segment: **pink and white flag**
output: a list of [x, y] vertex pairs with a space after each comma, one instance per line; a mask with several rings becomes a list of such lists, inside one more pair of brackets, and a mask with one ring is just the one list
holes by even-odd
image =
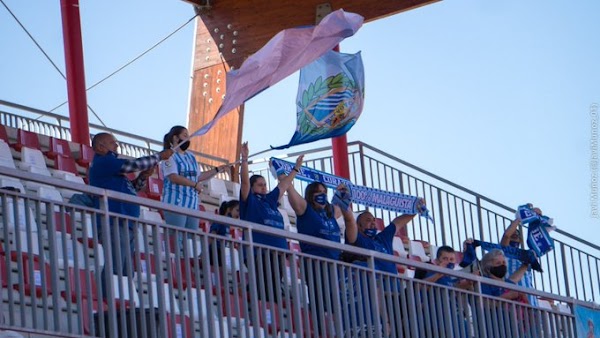
[[269, 42], [258, 51], [247, 59], [238, 70], [233, 70], [227, 73], [226, 94], [224, 101], [213, 119], [198, 130], [192, 133], [190, 137], [202, 135], [209, 131], [218, 120], [254, 96], [302, 68], [317, 59], [326, 52], [332, 49], [347, 37], [352, 36], [362, 25], [364, 18], [358, 14], [347, 13], [340, 9], [327, 15], [318, 25], [284, 30], [275, 35]]

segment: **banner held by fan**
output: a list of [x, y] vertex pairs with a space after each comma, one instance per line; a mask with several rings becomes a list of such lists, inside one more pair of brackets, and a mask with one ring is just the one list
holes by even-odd
[[226, 95], [224, 101], [212, 120], [190, 135], [190, 137], [199, 136], [208, 132], [218, 120], [254, 96], [292, 74], [330, 50], [346, 38], [353, 35], [362, 25], [364, 18], [357, 14], [344, 12], [342, 9], [329, 13], [318, 25], [284, 30], [275, 35], [269, 42], [244, 62], [239, 69], [229, 71], [226, 76]]
[[303, 144], [323, 139], [344, 135], [356, 122], [362, 112], [364, 100], [364, 69], [360, 52], [353, 54], [346, 54], [333, 51], [329, 51], [315, 61], [301, 69], [297, 101], [297, 125], [296, 130], [289, 143], [272, 149], [285, 149], [295, 145]]

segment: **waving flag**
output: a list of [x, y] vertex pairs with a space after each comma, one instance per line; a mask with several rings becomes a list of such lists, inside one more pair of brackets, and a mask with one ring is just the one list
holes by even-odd
[[339, 136], [345, 134], [355, 123], [362, 112], [364, 99], [364, 70], [360, 52], [355, 54], [347, 54], [329, 51], [320, 58], [301, 69], [299, 88], [297, 98], [297, 126], [296, 131], [287, 145], [271, 148], [276, 149], [282, 149], [301, 144], [312, 142], [321, 139]]
[[364, 18], [358, 14], [347, 13], [342, 10], [337, 10], [326, 16], [317, 26], [313, 26], [283, 30], [277, 34], [264, 46], [258, 51], [247, 59], [238, 70], [233, 70], [227, 73], [226, 82], [226, 96], [221, 107], [211, 121], [193, 133], [190, 137], [202, 135], [209, 131], [216, 122], [225, 115], [242, 104], [247, 100], [290, 75], [315, 60], [338, 44], [345, 38], [353, 35], [362, 25]]

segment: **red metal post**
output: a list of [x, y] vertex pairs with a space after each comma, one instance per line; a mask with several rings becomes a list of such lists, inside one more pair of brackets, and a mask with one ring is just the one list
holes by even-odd
[[[338, 137], [332, 138], [332, 148], [334, 167], [334, 175], [350, 179], [349, 165], [348, 154], [348, 148], [346, 134]], [[332, 50], [339, 52], [340, 50], [339, 45]]]
[[67, 83], [69, 113], [71, 134], [72, 141], [89, 145], [89, 130], [87, 110], [87, 104], [84, 67], [82, 41], [79, 6], [79, 0], [61, 0], [61, 7], [63, 30]]

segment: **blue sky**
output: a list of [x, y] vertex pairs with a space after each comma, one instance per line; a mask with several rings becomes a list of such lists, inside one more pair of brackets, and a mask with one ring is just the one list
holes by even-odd
[[[342, 52], [362, 51], [366, 75], [366, 99], [363, 114], [347, 139], [362, 141], [500, 202], [514, 207], [525, 202], [531, 202], [541, 207], [561, 229], [597, 243], [595, 232], [600, 220], [590, 216], [590, 169], [591, 105], [600, 102], [600, 47], [598, 43], [600, 3], [592, 0], [572, 2], [544, 1], [480, 1], [466, 0], [441, 2], [367, 24], [355, 35], [341, 44]], [[189, 96], [193, 27], [191, 23], [173, 37], [126, 69], [88, 93], [88, 102], [109, 127], [159, 139], [166, 131], [165, 126], [185, 124]], [[81, 10], [85, 54], [86, 82], [91, 85], [139, 54], [194, 15], [191, 6], [182, 1], [82, 1]], [[62, 78], [43, 57], [4, 8], [0, 5], [0, 37], [4, 47], [0, 57], [0, 99], [48, 110], [66, 100], [66, 85]], [[298, 77], [294, 75], [247, 102], [243, 139], [250, 141], [251, 153], [288, 142], [295, 128], [295, 99]], [[3, 0], [62, 69], [64, 62], [59, 1]], [[55, 111], [68, 116], [66, 106]], [[310, 146], [328, 145], [329, 141], [321, 141]]]

